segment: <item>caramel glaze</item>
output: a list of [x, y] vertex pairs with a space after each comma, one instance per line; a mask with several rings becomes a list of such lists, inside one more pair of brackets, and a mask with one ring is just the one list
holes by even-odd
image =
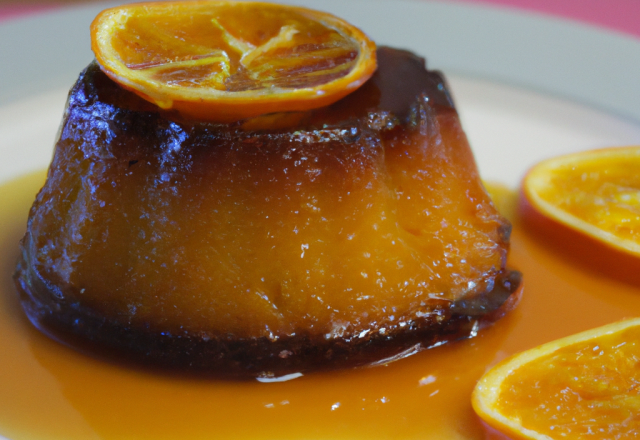
[[[461, 153], [462, 172], [471, 174], [460, 179], [471, 182], [466, 195], [476, 200], [483, 229], [479, 235], [491, 237], [492, 257], [475, 287], [453, 297], [429, 302], [427, 313], [397, 320], [381, 318], [327, 337], [326, 331], [292, 331], [285, 326], [272, 334], [237, 331], [207, 331], [197, 326], [177, 326], [171, 313], [158, 319], [131, 317], [103, 297], [84, 302], [82, 283], [74, 284], [63, 259], [50, 257], [67, 251], [56, 248], [51, 231], [62, 231], [71, 244], [83, 239], [81, 230], [70, 230], [66, 215], [78, 206], [68, 203], [73, 191], [86, 191], [86, 203], [100, 203], [91, 196], [97, 189], [96, 177], [103, 171], [103, 160], [124, 177], [135, 167], [151, 166], [151, 162], [171, 163], [170, 179], [181, 173], [203, 178], [194, 169], [199, 161], [217, 167], [209, 156], [216, 153], [212, 145], [249, 144], [260, 157], [262, 148], [283, 148], [299, 139], [319, 145], [353, 145], [356, 152], [379, 145], [381, 139], [396, 146], [411, 140], [412, 132], [433, 137], [446, 120], [454, 124], [450, 135], [457, 140], [464, 136], [456, 127], [457, 115], [442, 75], [424, 68], [424, 60], [407, 52], [382, 47], [378, 52], [379, 70], [362, 88], [332, 106], [304, 114], [276, 115], [225, 125], [181, 120], [178, 115], [162, 112], [109, 80], [94, 62], [82, 74], [71, 91], [61, 133], [46, 184], [32, 208], [15, 278], [22, 304], [32, 323], [44, 332], [61, 341], [92, 352], [115, 351], [131, 359], [158, 366], [210, 373], [225, 377], [276, 376], [319, 369], [362, 365], [404, 356], [444, 342], [474, 336], [480, 328], [496, 320], [517, 303], [521, 275], [505, 268], [510, 224], [498, 215], [482, 188], [470, 153]], [[95, 276], [104, 276], [103, 284], [111, 282], [108, 266], [100, 267], [104, 255], [99, 252], [84, 263]], [[70, 169], [87, 175], [80, 188], [65, 184]], [[125, 227], [115, 231], [122, 235], [118, 247], [136, 240]], [[283, 128], [264, 130], [264, 123], [275, 126], [296, 123], [296, 130]], [[83, 237], [97, 247], [100, 237]], [[152, 307], [172, 307], [161, 299]], [[151, 176], [159, 186], [165, 174]], [[362, 159], [356, 154], [341, 159], [354, 161]], [[87, 222], [110, 221], [87, 216]], [[106, 292], [119, 286], [104, 286]], [[175, 311], [178, 320], [187, 318]], [[418, 237], [421, 231], [408, 231]], [[336, 147], [337, 154], [348, 154]]]

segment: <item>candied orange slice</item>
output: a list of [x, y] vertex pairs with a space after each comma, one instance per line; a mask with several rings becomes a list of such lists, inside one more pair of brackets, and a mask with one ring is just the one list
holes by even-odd
[[527, 201], [537, 212], [550, 219], [606, 245], [635, 257], [640, 257], [640, 166], [640, 146], [611, 148], [572, 154], [543, 161], [530, 170], [523, 181], [523, 192]]
[[472, 398], [473, 408], [486, 423], [513, 438], [522, 439], [635, 439], [640, 433], [640, 318], [612, 324], [554, 341], [521, 353], [499, 364], [482, 377], [475, 389]]
[[303, 111], [331, 104], [358, 88], [372, 75], [376, 68], [376, 46], [368, 37], [354, 26], [332, 15], [300, 7], [253, 2], [209, 1], [175, 1], [126, 5], [102, 11], [91, 25], [92, 48], [103, 71], [119, 84], [164, 109], [174, 109], [188, 117], [223, 122], [229, 122], [276, 112]]

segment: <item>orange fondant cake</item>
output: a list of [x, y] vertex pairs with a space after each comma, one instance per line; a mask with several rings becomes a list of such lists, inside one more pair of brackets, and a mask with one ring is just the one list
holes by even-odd
[[328, 107], [278, 117], [279, 128], [267, 128], [264, 118], [224, 124], [191, 120], [158, 108], [117, 85], [92, 63], [72, 89], [48, 178], [31, 211], [16, 277], [24, 308], [33, 323], [56, 338], [114, 350], [156, 364], [203, 370], [226, 376], [265, 376], [351, 365], [361, 365], [400, 356], [447, 341], [475, 335], [482, 326], [497, 319], [514, 304], [520, 275], [505, 269], [510, 226], [497, 212], [480, 182], [474, 160], [442, 75], [425, 69], [424, 60], [406, 51], [378, 48], [378, 71], [360, 89]]

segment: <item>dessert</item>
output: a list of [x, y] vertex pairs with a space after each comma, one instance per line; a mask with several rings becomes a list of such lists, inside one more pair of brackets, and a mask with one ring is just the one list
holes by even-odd
[[71, 92], [48, 178], [31, 211], [16, 276], [23, 306], [33, 324], [60, 339], [77, 338], [154, 364], [208, 371], [223, 376], [277, 376], [316, 369], [370, 364], [408, 355], [424, 348], [475, 335], [479, 329], [503, 315], [517, 300], [520, 275], [505, 268], [510, 224], [497, 213], [479, 179], [473, 158], [442, 75], [425, 69], [423, 59], [405, 51], [379, 47], [377, 71], [362, 87], [332, 105], [278, 117], [283, 125], [268, 127], [269, 117], [227, 123], [200, 120], [155, 106], [114, 82], [94, 62], [81, 75]]

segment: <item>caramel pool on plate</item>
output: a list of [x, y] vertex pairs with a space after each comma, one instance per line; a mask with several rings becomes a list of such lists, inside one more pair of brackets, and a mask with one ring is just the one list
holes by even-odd
[[640, 308], [640, 288], [616, 280], [575, 262], [572, 256], [556, 252], [537, 235], [530, 235], [517, 218], [514, 222], [510, 262], [527, 274], [526, 293], [517, 309], [472, 339], [434, 348], [387, 366], [307, 375], [285, 383], [221, 382], [158, 374], [82, 355], [51, 340], [32, 327], [22, 313], [11, 279], [17, 255], [17, 244], [24, 231], [24, 224], [32, 198], [45, 180], [43, 173], [3, 184], [0, 188], [1, 202], [5, 208], [0, 213], [0, 230], [2, 282], [0, 286], [0, 350], [0, 434], [12, 440], [31, 439], [176, 439], [228, 438], [249, 439], [452, 439], [485, 440], [485, 431], [471, 409], [470, 394], [478, 378], [490, 367], [506, 356], [554, 339], [635, 315]]

